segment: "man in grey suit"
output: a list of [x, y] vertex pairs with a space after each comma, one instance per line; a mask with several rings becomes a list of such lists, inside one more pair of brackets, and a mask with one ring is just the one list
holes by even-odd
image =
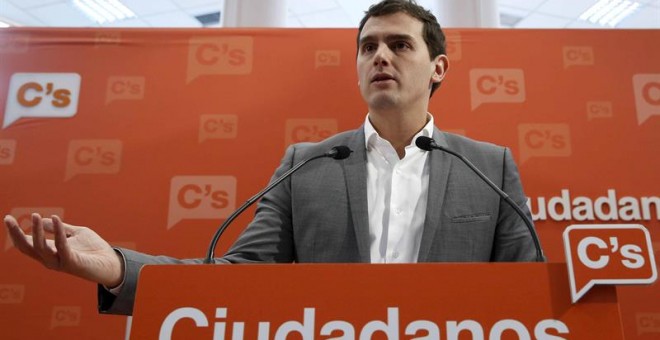
[[[342, 160], [323, 158], [309, 163], [266, 195], [259, 203], [254, 219], [227, 253], [215, 261], [227, 263], [265, 262], [351, 262], [384, 263], [491, 261], [535, 261], [536, 253], [530, 232], [514, 211], [461, 162], [446, 153], [422, 151], [413, 143], [418, 136], [433, 137], [438, 145], [451, 149], [467, 157], [520, 206], [530, 218], [516, 167], [508, 149], [442, 132], [435, 127], [433, 117], [427, 110], [430, 98], [445, 76], [449, 66], [444, 47], [444, 36], [434, 16], [413, 2], [398, 0], [386, 0], [371, 7], [361, 22], [358, 34], [357, 68], [360, 91], [369, 109], [364, 125], [357, 130], [341, 133], [319, 143], [307, 143], [290, 146], [274, 176], [277, 177], [302, 160], [321, 154], [338, 145], [346, 145], [354, 151], [349, 158]], [[101, 312], [131, 314], [139, 269], [145, 264], [166, 263], [200, 263], [202, 260], [180, 260], [169, 257], [148, 255], [125, 249], [114, 249], [89, 228], [66, 225], [58, 217], [44, 218], [34, 214], [32, 236], [25, 236], [11, 215], [4, 218], [12, 239], [18, 249], [51, 268], [99, 283], [99, 308]], [[45, 240], [44, 231], [54, 233], [54, 240]]]

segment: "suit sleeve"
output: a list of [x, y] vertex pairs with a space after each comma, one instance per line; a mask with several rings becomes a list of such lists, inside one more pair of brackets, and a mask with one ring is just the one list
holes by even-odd
[[118, 248], [114, 249], [121, 253], [125, 264], [125, 271], [123, 285], [120, 292], [116, 296], [105, 289], [102, 285], [98, 285], [97, 291], [98, 293], [98, 311], [103, 314], [111, 314], [130, 315], [132, 314], [137, 284], [140, 269], [146, 264], [201, 264], [204, 259], [178, 259], [166, 256], [156, 256], [145, 254], [128, 249]]
[[[290, 181], [286, 179], [262, 198], [257, 207], [255, 218], [245, 230], [226, 254], [221, 258], [216, 259], [217, 263], [291, 262], [295, 261], [291, 220], [291, 206]], [[132, 315], [139, 273], [142, 267], [147, 264], [201, 264], [204, 259], [187, 259], [183, 260], [165, 256], [154, 256], [126, 249], [118, 248], [116, 250], [122, 254], [125, 262], [125, 275], [122, 288], [118, 295], [112, 294], [102, 286], [98, 285], [98, 309], [100, 313]], [[295, 152], [295, 146], [290, 146], [270, 182], [291, 168]]]
[[[521, 218], [512, 207], [509, 206], [504, 200], [500, 200], [499, 214], [496, 227], [495, 238], [491, 260], [494, 261], [505, 261], [509, 262], [518, 261], [536, 261], [536, 251], [532, 237], [527, 227]], [[527, 199], [523, 191], [518, 169], [513, 159], [509, 149], [505, 147], [503, 158], [503, 181], [501, 187], [521, 209], [531, 222], [531, 213], [527, 205]]]

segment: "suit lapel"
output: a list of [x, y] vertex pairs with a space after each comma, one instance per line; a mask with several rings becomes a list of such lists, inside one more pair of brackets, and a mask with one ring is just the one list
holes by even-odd
[[349, 148], [353, 151], [352, 155], [343, 162], [348, 195], [348, 205], [351, 212], [358, 248], [360, 262], [370, 263], [370, 253], [368, 211], [366, 167], [366, 153], [364, 132], [364, 128], [360, 127], [353, 135], [349, 141]]
[[[439, 150], [430, 151], [429, 158], [429, 182], [427, 206], [424, 225], [419, 252], [418, 262], [423, 262], [436, 261], [439, 259], [429, 258], [429, 253], [433, 243], [434, 238], [438, 229], [443, 228], [440, 224], [449, 173], [451, 166], [452, 156]], [[437, 144], [441, 146], [448, 147], [444, 134], [434, 127], [433, 137]]]

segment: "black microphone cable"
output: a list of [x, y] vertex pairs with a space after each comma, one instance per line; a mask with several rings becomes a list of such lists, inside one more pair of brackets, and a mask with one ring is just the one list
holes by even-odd
[[424, 136], [419, 136], [415, 142], [416, 146], [425, 151], [431, 151], [434, 149], [440, 150], [450, 154], [458, 158], [462, 161], [487, 184], [506, 202], [511, 206], [522, 219], [527, 227], [532, 237], [536, 250], [537, 262], [545, 262], [545, 257], [532, 222], [527, 217], [517, 204], [510, 198], [508, 194], [503, 191], [499, 188], [484, 174], [465, 157], [458, 153], [444, 147], [438, 145], [432, 138]]
[[348, 158], [353, 151], [346, 146], [334, 146], [332, 149], [320, 155], [314, 156], [298, 163], [278, 178], [272, 182], [264, 189], [250, 198], [240, 207], [229, 216], [216, 232], [213, 237], [208, 249], [207, 254], [204, 260], [205, 265], [214, 263], [214, 255], [218, 240], [234, 219], [238, 217], [242, 212], [280, 183], [310, 161], [327, 157], [339, 160]]

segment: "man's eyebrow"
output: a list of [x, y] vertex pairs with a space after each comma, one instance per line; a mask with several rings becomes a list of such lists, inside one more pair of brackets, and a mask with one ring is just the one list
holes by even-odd
[[[384, 40], [389, 42], [390, 41], [395, 41], [399, 40], [412, 41], [414, 40], [414, 37], [408, 34], [388, 34], [390, 35], [386, 35]], [[376, 36], [370, 35], [369, 35], [362, 37], [359, 41], [359, 45], [361, 45], [367, 42], [377, 40]]]
[[374, 36], [364, 36], [359, 39], [359, 44], [360, 46], [367, 42], [373, 41], [376, 40]]
[[386, 41], [390, 41], [403, 40], [410, 41], [414, 40], [413, 36], [406, 34], [394, 34], [386, 36]]

